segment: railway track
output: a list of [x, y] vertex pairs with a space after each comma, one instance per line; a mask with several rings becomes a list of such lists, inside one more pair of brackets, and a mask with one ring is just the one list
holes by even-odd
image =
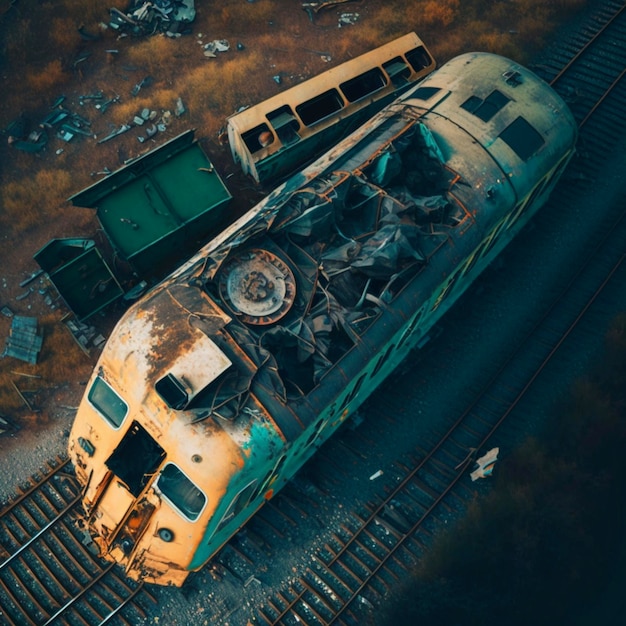
[[586, 132], [590, 135], [609, 136], [615, 127], [624, 129], [623, 111], [626, 104], [626, 45], [626, 4], [622, 1], [613, 0], [604, 4], [589, 25], [559, 44], [558, 48], [535, 69], [568, 103], [581, 128], [589, 122], [592, 128]]
[[55, 459], [39, 476], [33, 477], [30, 485], [12, 502], [0, 512], [0, 623], [18, 626], [122, 624], [135, 624], [147, 614], [142, 605], [152, 598], [143, 586], [128, 581], [118, 567], [100, 560], [90, 550], [75, 521], [75, 512], [80, 500], [79, 488], [67, 459]]
[[[350, 514], [349, 522], [342, 523], [322, 549], [316, 551], [302, 575], [267, 601], [257, 612], [256, 623], [275, 625], [361, 624], [398, 581], [408, 573], [429, 540], [430, 529], [437, 524], [437, 516], [454, 510], [472, 490], [468, 473], [479, 451], [486, 451], [493, 441], [493, 435], [506, 425], [509, 431], [505, 439], [513, 437], [516, 426], [507, 422], [538, 378], [570, 336], [586, 324], [593, 325], [586, 315], [600, 299], [623, 293], [626, 285], [626, 267], [623, 243], [626, 239], [626, 219], [621, 214], [611, 217], [589, 246], [592, 250], [571, 275], [567, 284], [532, 328], [520, 338], [518, 346], [473, 402], [441, 438], [417, 452], [414, 463], [396, 464], [394, 478], [388, 481], [387, 495]], [[626, 41], [626, 12], [623, 4], [610, 3], [614, 12], [602, 11], [602, 23], [576, 37], [577, 48], [568, 41], [555, 55], [553, 75], [544, 76], [564, 97], [573, 98], [572, 108], [581, 130], [582, 156], [572, 168], [570, 180], [589, 181], [602, 163], [602, 155], [623, 132], [626, 124], [619, 112], [626, 109], [624, 81], [626, 50], [615, 43]], [[577, 188], [571, 184], [552, 202], [565, 202], [576, 199]]]

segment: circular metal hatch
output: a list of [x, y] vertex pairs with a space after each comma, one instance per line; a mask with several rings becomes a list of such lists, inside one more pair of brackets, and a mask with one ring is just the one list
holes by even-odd
[[294, 301], [296, 290], [294, 275], [288, 265], [276, 255], [264, 249], [252, 249], [236, 254], [226, 262], [220, 272], [219, 285], [220, 295], [231, 310], [245, 323], [263, 325], [274, 323], [283, 317], [290, 309]]

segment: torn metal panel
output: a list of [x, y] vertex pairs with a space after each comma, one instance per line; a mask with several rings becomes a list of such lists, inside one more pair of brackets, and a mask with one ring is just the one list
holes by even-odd
[[109, 24], [112, 29], [120, 31], [129, 31], [137, 35], [146, 35], [153, 34], [158, 31], [173, 34], [183, 31], [191, 23], [196, 19], [195, 0], [131, 0], [127, 8], [123, 11], [115, 7], [110, 9], [111, 18]]
[[9, 336], [2, 356], [11, 356], [18, 359], [32, 364], [36, 364], [43, 340], [43, 336], [38, 334], [38, 325], [36, 317], [32, 317], [13, 315]]

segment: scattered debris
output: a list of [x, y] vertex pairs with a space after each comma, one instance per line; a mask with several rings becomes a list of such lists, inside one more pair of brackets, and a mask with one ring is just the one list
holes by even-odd
[[142, 143], [156, 135], [158, 131], [158, 129], [157, 125], [153, 124], [152, 124], [146, 128], [146, 136], [138, 136], [138, 140], [141, 144]]
[[184, 105], [181, 97], [178, 97], [176, 101], [176, 105], [175, 112], [176, 117], [181, 117], [186, 111], [186, 109]]
[[8, 144], [12, 147], [27, 152], [35, 153], [40, 151], [47, 145], [48, 139], [47, 133], [43, 130], [39, 129], [35, 130], [29, 130], [29, 121], [23, 115], [10, 123], [5, 131], [8, 136]]
[[470, 474], [472, 481], [490, 476], [492, 474], [494, 466], [499, 454], [499, 448], [497, 447], [487, 452], [485, 455], [476, 460], [477, 468]]
[[78, 56], [73, 63], [74, 68], [75, 67], [86, 60], [87, 59], [91, 56], [91, 52], [82, 52]]
[[114, 7], [110, 9], [110, 18], [109, 27], [124, 34], [127, 32], [134, 35], [150, 35], [161, 32], [171, 37], [179, 36], [189, 32], [189, 26], [195, 19], [196, 14], [194, 0], [155, 0], [151, 1], [139, 0], [131, 0], [126, 10], [122, 11]]
[[214, 40], [206, 44], [203, 44], [204, 56], [210, 58], [214, 58], [217, 56], [216, 52], [224, 52], [230, 50], [230, 45], [228, 41], [224, 39], [219, 40]]
[[43, 272], [43, 271], [44, 270], [40, 269], [31, 273], [31, 275], [19, 283], [19, 286], [23, 288], [24, 287], [30, 283], [36, 278], [40, 276]]
[[353, 25], [358, 21], [359, 17], [359, 13], [340, 13], [338, 21], [338, 29], [345, 25]]
[[17, 426], [5, 417], [0, 414], [0, 435], [4, 434], [18, 430], [18, 426]]
[[381, 470], [379, 470], [377, 471], [369, 477], [369, 480], [374, 480], [378, 478], [383, 475], [383, 471]]
[[33, 288], [29, 287], [26, 291], [19, 295], [15, 297], [15, 301], [20, 301], [26, 298], [33, 292]]
[[26, 398], [23, 393], [18, 387], [14, 381], [11, 381], [11, 383], [17, 393], [27, 408], [32, 412], [40, 412], [37, 410], [33, 409], [33, 407], [30, 403]]
[[35, 364], [44, 338], [36, 333], [38, 333], [37, 317], [28, 317], [15, 315], [12, 319], [12, 323], [9, 336], [2, 357], [11, 356], [29, 363]]
[[151, 85], [153, 81], [152, 77], [148, 75], [144, 78], [132, 88], [131, 93], [133, 97], [137, 96], [139, 92], [142, 88], [147, 87]]
[[147, 281], [143, 280], [136, 285], [125, 293], [122, 300], [129, 302], [136, 300], [144, 294], [148, 287]]
[[100, 89], [99, 91], [92, 94], [79, 95], [78, 100], [79, 98], [79, 103], [81, 106], [84, 105], [84, 101], [87, 100], [99, 100], [103, 98], [104, 96], [103, 92]]
[[14, 313], [13, 312], [8, 306], [5, 305], [0, 308], [0, 313], [6, 317], [10, 318], [13, 317]]
[[113, 131], [108, 135], [101, 139], [96, 143], [100, 144], [105, 143], [105, 142], [126, 132], [131, 129], [131, 126], [127, 124], [122, 124], [120, 127]]
[[324, 9], [332, 7], [336, 5], [346, 3], [354, 0], [321, 0], [317, 1], [308, 1], [302, 3], [302, 7], [307, 13], [312, 22], [314, 14], [315, 14]]
[[16, 371], [11, 371], [11, 374], [24, 377], [36, 379], [41, 379], [41, 376], [39, 375], [30, 374], [22, 372]]
[[97, 109], [102, 113], [103, 113], [108, 109], [111, 104], [116, 103], [120, 101], [120, 97], [121, 96], [117, 95], [102, 103], [97, 103], [95, 106], [96, 110]]

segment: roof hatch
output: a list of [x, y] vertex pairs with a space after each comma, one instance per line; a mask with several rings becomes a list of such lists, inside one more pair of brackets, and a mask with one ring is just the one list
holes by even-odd
[[172, 409], [184, 410], [196, 396], [230, 367], [232, 363], [213, 341], [197, 330], [193, 345], [177, 358], [168, 372], [156, 382], [155, 389], [159, 395]]

